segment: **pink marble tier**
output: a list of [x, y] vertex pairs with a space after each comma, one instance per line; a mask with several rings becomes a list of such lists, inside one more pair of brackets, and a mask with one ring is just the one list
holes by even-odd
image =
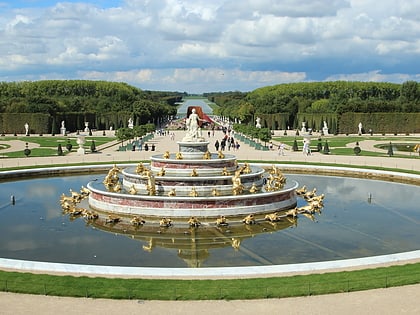
[[[199, 169], [197, 172], [205, 174], [194, 177], [190, 176], [191, 170], [184, 172], [179, 171], [175, 173], [166, 172], [166, 176], [155, 176], [156, 188], [157, 195], [167, 195], [171, 189], [176, 189], [176, 196], [188, 196], [190, 191], [194, 187], [200, 196], [211, 196], [214, 188], [222, 195], [232, 195], [232, 175], [222, 176], [220, 170]], [[148, 178], [144, 175], [135, 174], [135, 167], [130, 167], [122, 170], [123, 180], [123, 186], [127, 192], [132, 186], [136, 189], [138, 194], [147, 194], [146, 187], [148, 183]], [[249, 190], [254, 183], [260, 191], [263, 185], [263, 178], [264, 170], [260, 167], [253, 167], [253, 172], [241, 175], [241, 182], [245, 190]]]
[[295, 191], [298, 185], [295, 181], [289, 188], [279, 191], [233, 196], [203, 197], [178, 197], [132, 195], [108, 192], [96, 188], [89, 182], [88, 187], [91, 191], [89, 198], [89, 205], [93, 208], [102, 211], [118, 214], [181, 218], [193, 216], [202, 217], [235, 216], [262, 213], [266, 213], [288, 209], [295, 207], [297, 203]]
[[169, 174], [183, 174], [188, 175], [194, 168], [198, 173], [209, 175], [221, 175], [222, 171], [224, 168], [231, 173], [235, 171], [237, 167], [237, 163], [236, 158], [232, 155], [228, 155], [223, 158], [218, 158], [216, 154], [212, 154], [212, 159], [190, 159], [192, 160], [182, 159], [178, 160], [174, 158], [165, 159], [161, 156], [152, 156], [150, 166], [152, 171], [156, 173], [163, 168]]

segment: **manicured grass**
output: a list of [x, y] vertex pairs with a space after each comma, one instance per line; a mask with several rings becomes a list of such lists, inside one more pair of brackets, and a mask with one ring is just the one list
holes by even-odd
[[4, 291], [23, 293], [64, 296], [121, 299], [168, 300], [242, 299], [275, 298], [315, 295], [365, 290], [420, 283], [420, 263], [354, 271], [282, 277], [223, 280], [200, 280], [128, 279], [112, 278], [39, 275], [24, 273], [0, 271], [0, 289]]
[[[30, 143], [36, 143], [43, 147], [56, 147], [60, 143], [66, 145], [69, 139], [71, 144], [74, 146], [78, 146], [76, 142], [77, 138], [76, 136], [65, 136], [67, 137], [59, 136], [28, 136], [30, 137], [22, 136], [17, 136], [15, 137], [1, 137], [0, 142], [6, 142], [12, 140], [18, 140]], [[86, 136], [86, 145], [93, 140], [95, 141], [96, 145], [100, 145], [112, 141], [116, 139], [115, 137]]]
[[[61, 144], [64, 156], [68, 153], [66, 146], [69, 141], [73, 147], [73, 151], [78, 148], [77, 139], [75, 136], [70, 136], [66, 137], [60, 136], [28, 136], [30, 137], [22, 136], [17, 136], [15, 137], [1, 137], [0, 140], [1, 145], [5, 148], [11, 146], [6, 143], [12, 140], [19, 140], [28, 143], [28, 147], [31, 151], [30, 157], [34, 157], [57, 156], [57, 152], [58, 144]], [[88, 136], [84, 139], [86, 139], [85, 148], [89, 148], [92, 142], [95, 141], [95, 146], [97, 147], [115, 140], [115, 137], [100, 137]], [[0, 149], [0, 154], [5, 157], [12, 158], [18, 158], [25, 157], [22, 150], [11, 152], [2, 153], [1, 147]], [[34, 149], [34, 144], [40, 145]]]
[[[32, 148], [30, 154], [28, 158], [35, 157], [56, 156], [58, 155], [57, 150], [57, 148]], [[19, 151], [11, 152], [9, 152], [2, 154], [4, 157], [13, 158], [24, 158], [26, 157], [23, 150]], [[64, 147], [63, 149], [63, 153], [64, 155], [68, 152], [67, 151]]]
[[[347, 144], [359, 142], [366, 140], [380, 141], [387, 145], [390, 142], [407, 141], [414, 143], [420, 143], [420, 137], [388, 136], [347, 136], [339, 135], [321, 139], [321, 143], [323, 148], [327, 140], [331, 155], [344, 155], [355, 156], [354, 147], [346, 147]], [[287, 136], [273, 138], [274, 141], [282, 142], [291, 147], [293, 147], [294, 140], [297, 140], [299, 150], [302, 150], [302, 146], [303, 136], [293, 136], [289, 135]], [[387, 157], [387, 150], [382, 150], [378, 152], [364, 150], [363, 147], [360, 155], [365, 156]], [[418, 155], [414, 154], [410, 156], [402, 154], [398, 154], [398, 152], [394, 152], [394, 157], [409, 158], [418, 158]], [[311, 149], [316, 148], [318, 141], [317, 137], [313, 135], [311, 143]]]

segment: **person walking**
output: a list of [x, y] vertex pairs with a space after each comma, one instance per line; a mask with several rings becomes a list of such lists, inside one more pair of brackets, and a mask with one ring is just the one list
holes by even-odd
[[284, 143], [280, 143], [278, 149], [278, 155], [284, 156], [285, 154], [284, 149], [285, 151], [285, 145]]

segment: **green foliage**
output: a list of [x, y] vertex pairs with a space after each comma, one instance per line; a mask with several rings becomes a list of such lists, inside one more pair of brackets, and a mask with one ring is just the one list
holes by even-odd
[[294, 139], [293, 143], [292, 150], [296, 152], [297, 151], [299, 150], [298, 146], [297, 139]]
[[59, 143], [57, 149], [57, 155], [59, 156], [63, 156], [63, 151], [61, 143]]
[[358, 132], [358, 126], [359, 122], [362, 122], [364, 132], [368, 132], [370, 128], [375, 133], [399, 133], [408, 134], [420, 132], [420, 113], [345, 113], [340, 115], [338, 123], [340, 133], [350, 134]]
[[92, 140], [90, 148], [90, 150], [92, 153], [96, 152], [96, 145], [94, 140]]
[[[359, 82], [336, 81], [332, 82], [307, 82], [284, 84], [260, 88], [246, 94], [231, 92], [207, 95], [210, 99], [215, 101], [220, 107], [218, 114], [224, 116], [241, 119], [246, 109], [245, 104], [251, 108], [249, 114], [244, 123], [254, 123], [249, 118], [259, 116], [262, 120], [262, 126], [275, 129], [299, 128], [301, 121], [309, 121], [309, 127], [315, 130], [320, 130], [323, 120], [327, 122], [330, 134], [342, 133], [347, 132], [347, 128], [341, 129], [342, 125], [339, 121], [341, 115], [349, 113], [402, 113], [407, 117], [413, 113], [420, 113], [420, 84], [414, 81], [410, 81], [400, 84], [377, 82]], [[383, 124], [383, 128], [390, 132], [391, 126]], [[414, 132], [412, 123], [409, 131]], [[360, 121], [353, 121], [357, 125]], [[416, 132], [420, 131], [417, 127]]]
[[271, 131], [267, 128], [258, 128], [252, 125], [234, 124], [233, 129], [237, 132], [241, 133], [252, 138], [258, 139], [264, 142], [268, 142], [271, 138]]
[[126, 126], [127, 119], [132, 117], [136, 124], [155, 123], [169, 116], [176, 114], [175, 101], [181, 98], [182, 94], [174, 92], [146, 92], [123, 83], [100, 81], [74, 80], [44, 80], [46, 81], [0, 83], [0, 129], [6, 133], [19, 133], [20, 129], [27, 121], [30, 126], [32, 133], [59, 133], [61, 121], [65, 121], [67, 130], [71, 132], [84, 129], [84, 122], [90, 122], [90, 129], [108, 129], [112, 126], [115, 129]]

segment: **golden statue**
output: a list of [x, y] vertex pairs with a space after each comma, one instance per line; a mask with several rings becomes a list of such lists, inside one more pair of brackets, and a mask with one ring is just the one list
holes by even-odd
[[249, 214], [249, 215], [245, 217], [242, 221], [244, 223], [248, 225], [253, 224], [255, 224], [255, 219], [253, 214]]
[[289, 210], [285, 212], [285, 214], [286, 216], [296, 218], [298, 214], [298, 212], [297, 208], [295, 208], [290, 210]]
[[130, 222], [132, 225], [137, 226], [144, 225], [146, 221], [142, 218], [138, 216], [134, 216], [130, 221]]
[[165, 176], [165, 174], [166, 172], [164, 167], [160, 168], [162, 169], [157, 173], [157, 176]]
[[169, 151], [165, 151], [164, 155], [163, 153], [163, 158], [165, 159], [169, 159], [170, 155], [170, 152]]
[[204, 153], [203, 158], [204, 159], [208, 159], [206, 160], [211, 159], [211, 154], [208, 150]]
[[233, 184], [232, 189], [233, 195], [238, 195], [242, 193], [244, 189], [244, 187], [241, 182], [240, 175], [240, 171], [236, 171], [234, 176], [232, 178], [232, 182]]
[[228, 176], [232, 174], [228, 171], [226, 167], [224, 167], [222, 171], [222, 176]]
[[129, 195], [130, 194], [134, 195], [137, 194], [137, 189], [136, 189], [134, 184], [130, 187], [129, 191]]
[[159, 222], [160, 227], [168, 227], [172, 225], [172, 220], [169, 218], [164, 218], [166, 217], [162, 218]]
[[112, 191], [115, 192], [120, 192], [122, 190], [122, 186], [120, 182], [119, 181], [112, 187]]
[[89, 197], [90, 191], [89, 189], [84, 187], [85, 186], [81, 186], [81, 188], [80, 193], [83, 199], [87, 197], [88, 195]]
[[220, 192], [215, 188], [213, 188], [212, 191], [212, 196], [215, 196], [213, 197], [218, 196], [220, 195]]
[[145, 168], [142, 162], [138, 163], [138, 164], [136, 168], [136, 174], [140, 175], [141, 174], [145, 171]]
[[304, 195], [307, 191], [307, 189], [305, 185], [300, 188], [296, 189], [296, 194], [299, 195]]
[[176, 155], [176, 159], [178, 160], [182, 160], [183, 158], [182, 153], [181, 152], [177, 152]]
[[148, 181], [146, 186], [146, 190], [147, 190], [149, 195], [151, 195], [151, 196], [156, 194], [156, 191], [155, 178], [150, 170], [147, 170], [146, 173], [147, 179]]
[[220, 216], [220, 217], [216, 219], [216, 225], [219, 226], [228, 226], [227, 220], [226, 220], [225, 216]]
[[189, 195], [191, 197], [198, 197], [198, 193], [195, 188], [196, 187], [193, 187], [190, 192]]
[[267, 184], [265, 187], [266, 191], [272, 191], [281, 190], [284, 186], [286, 182], [286, 177], [280, 172], [270, 172], [270, 174], [267, 180]]
[[267, 220], [271, 222], [277, 222], [281, 220], [281, 218], [278, 214], [277, 212], [273, 212], [275, 213], [268, 214], [265, 216], [265, 220]]
[[190, 176], [193, 177], [197, 177], [198, 175], [198, 173], [196, 169], [194, 168], [191, 173]]
[[244, 163], [244, 164], [241, 169], [241, 173], [246, 174], [247, 174], [251, 173], [251, 169], [249, 163]]
[[190, 227], [198, 227], [202, 224], [201, 223], [196, 217], [190, 217], [189, 221], [188, 219], [188, 225], [189, 223]]
[[254, 182], [253, 184], [249, 190], [250, 193], [256, 193], [260, 190], [259, 189]]
[[218, 152], [218, 158], [222, 159], [226, 157], [225, 156], [220, 149]]
[[167, 195], [170, 197], [176, 196], [176, 192], [175, 188], [171, 188], [171, 190], [169, 191]]
[[121, 221], [121, 218], [115, 215], [108, 215], [108, 217], [105, 222], [106, 224], [109, 223], [113, 224], [117, 223]]
[[308, 200], [309, 199], [314, 197], [315, 195], [316, 197], [316, 191], [317, 191], [315, 187], [312, 191], [308, 191], [303, 195], [304, 199]]

